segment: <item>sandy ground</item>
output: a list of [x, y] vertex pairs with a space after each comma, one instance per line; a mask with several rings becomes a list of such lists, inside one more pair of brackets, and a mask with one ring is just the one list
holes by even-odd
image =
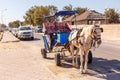
[[13, 37], [13, 34], [8, 31], [4, 31], [3, 38], [2, 36], [1, 42], [5, 42], [3, 43], [10, 42], [19, 42], [21, 40], [17, 39], [14, 35]]
[[52, 74], [44, 64], [44, 63], [41, 57], [40, 58], [39, 48], [37, 47], [33, 47], [29, 45], [27, 45], [21, 42], [13, 42], [15, 43], [10, 42], [8, 43], [0, 43], [0, 80], [57, 80], [57, 78]]
[[[0, 80], [107, 80], [103, 77], [107, 77], [105, 75], [101, 74], [99, 74], [90, 70], [88, 71], [91, 73], [87, 74], [80, 75], [79, 71], [80, 70], [73, 67], [69, 64], [65, 64], [63, 63], [60, 67], [55, 65], [54, 58], [54, 53], [50, 54], [48, 54], [48, 58], [47, 59], [43, 59], [41, 55], [40, 51], [43, 46], [43, 40], [41, 39], [37, 41], [37, 40], [32, 42], [32, 41], [25, 41], [16, 42], [15, 39], [16, 41], [15, 37], [9, 33], [10, 34], [6, 35], [7, 38], [4, 38], [5, 43], [0, 42]], [[11, 35], [12, 37], [12, 38], [9, 36]], [[112, 75], [110, 74], [109, 74], [110, 76]], [[119, 76], [119, 75], [120, 74], [116, 75]], [[109, 79], [112, 80], [114, 79]], [[116, 80], [118, 80], [117, 78]]]

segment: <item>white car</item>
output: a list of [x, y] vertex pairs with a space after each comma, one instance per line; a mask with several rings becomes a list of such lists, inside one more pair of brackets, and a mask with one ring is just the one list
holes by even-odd
[[32, 39], [33, 41], [34, 37], [34, 33], [32, 29], [32, 27], [28, 26], [22, 26], [18, 28], [18, 29], [17, 37], [20, 39]]
[[12, 28], [11, 31], [14, 36], [17, 36], [18, 28]]
[[35, 32], [42, 32], [43, 27], [42, 26], [39, 26], [35, 27]]

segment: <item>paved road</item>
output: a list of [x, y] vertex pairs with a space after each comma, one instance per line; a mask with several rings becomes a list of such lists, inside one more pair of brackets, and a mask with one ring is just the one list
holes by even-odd
[[10, 43], [0, 43], [0, 51], [3, 53], [0, 53], [0, 80], [58, 80], [56, 79], [63, 80], [119, 80], [120, 78], [120, 57], [119, 52], [120, 54], [119, 48], [120, 50], [120, 45], [113, 45], [105, 43], [101, 45], [101, 47], [97, 49], [93, 52], [93, 63], [91, 64], [89, 64], [89, 73], [81, 76], [79, 73], [79, 69], [74, 68], [69, 64], [65, 63], [60, 67], [55, 66], [54, 61], [54, 54], [48, 54], [48, 58], [47, 59], [43, 59], [40, 53], [40, 50], [43, 46], [43, 41], [41, 36], [42, 34], [37, 33], [36, 35], [35, 33], [35, 38], [32, 42], [32, 40], [26, 40], [18, 42]]
[[[120, 52], [120, 45], [108, 44], [103, 42], [101, 46], [94, 51], [93, 52], [93, 63], [89, 65], [89, 68], [91, 75], [96, 76], [101, 80], [103, 79], [104, 80], [104, 79], [107, 80], [119, 80], [120, 78], [120, 54], [119, 56]], [[56, 74], [57, 71], [60, 71], [56, 69], [56, 70], [55, 72], [54, 66], [52, 66], [54, 68], [50, 68], [52, 67], [50, 66], [49, 65], [49, 69], [52, 71]], [[42, 41], [41, 37], [39, 35], [36, 35], [37, 38], [39, 36], [40, 40], [41, 39], [41, 44], [42, 42]], [[54, 61], [53, 59], [53, 62], [51, 61], [53, 64], [49, 64], [51, 65], [54, 65]], [[50, 60], [55, 57], [52, 57], [54, 56], [50, 57]], [[59, 73], [56, 75], [60, 74], [64, 74], [62, 73]], [[45, 60], [48, 62], [49, 62], [49, 60]], [[76, 69], [74, 69], [78, 71], [80, 70]], [[76, 78], [78, 77], [74, 77], [72, 78]], [[64, 67], [64, 66], [65, 65], [61, 66]], [[71, 77], [70, 75], [69, 78]], [[64, 69], [63, 70], [64, 72]]]
[[119, 80], [120, 78], [120, 54], [119, 56], [120, 52], [120, 45], [112, 45], [114, 44], [110, 45], [112, 44], [103, 43], [100, 48], [96, 49], [96, 51], [92, 53], [95, 53], [93, 54], [94, 56], [93, 60], [93, 64], [89, 66], [89, 68], [99, 73], [100, 74], [105, 75], [101, 78], [103, 78], [107, 80]]

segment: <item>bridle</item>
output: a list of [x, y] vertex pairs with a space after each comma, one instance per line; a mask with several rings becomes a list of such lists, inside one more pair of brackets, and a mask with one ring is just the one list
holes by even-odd
[[82, 41], [83, 38], [85, 38], [84, 35], [80, 36], [82, 35], [78, 35], [82, 32], [82, 29], [78, 31], [76, 38], [78, 38], [75, 40], [79, 41], [77, 40], [80, 39], [80, 42], [77, 42], [81, 44], [79, 45], [90, 44], [91, 44], [90, 48], [93, 47], [97, 48], [96, 47], [96, 43], [100, 43], [99, 44], [101, 43], [101, 35], [95, 35], [97, 34], [97, 30], [98, 28], [101, 32], [99, 33], [103, 32], [103, 28], [102, 30], [99, 26], [94, 26], [96, 27], [92, 29], [94, 30], [92, 30], [90, 38], [91, 38], [90, 42], [85, 43], [83, 42]]
[[91, 43], [91, 47], [97, 48], [96, 47], [96, 43], [99, 44], [101, 44], [102, 40], [101, 42], [101, 36], [102, 35], [97, 35], [97, 30], [98, 28], [100, 32], [98, 33], [102, 34], [100, 33], [103, 32], [103, 28], [98, 27], [100, 26], [95, 26], [95, 29], [93, 29], [91, 39], [92, 37]]

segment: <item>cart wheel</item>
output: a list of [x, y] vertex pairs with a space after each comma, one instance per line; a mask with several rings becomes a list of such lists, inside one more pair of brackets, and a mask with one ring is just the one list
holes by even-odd
[[60, 66], [61, 64], [60, 53], [56, 53], [58, 54], [55, 54], [55, 62], [57, 66]]
[[41, 53], [43, 58], [46, 58], [47, 57], [47, 53], [46, 53], [45, 49], [41, 49]]
[[92, 53], [93, 52], [89, 51], [88, 56], [88, 62], [89, 64], [92, 63]]

